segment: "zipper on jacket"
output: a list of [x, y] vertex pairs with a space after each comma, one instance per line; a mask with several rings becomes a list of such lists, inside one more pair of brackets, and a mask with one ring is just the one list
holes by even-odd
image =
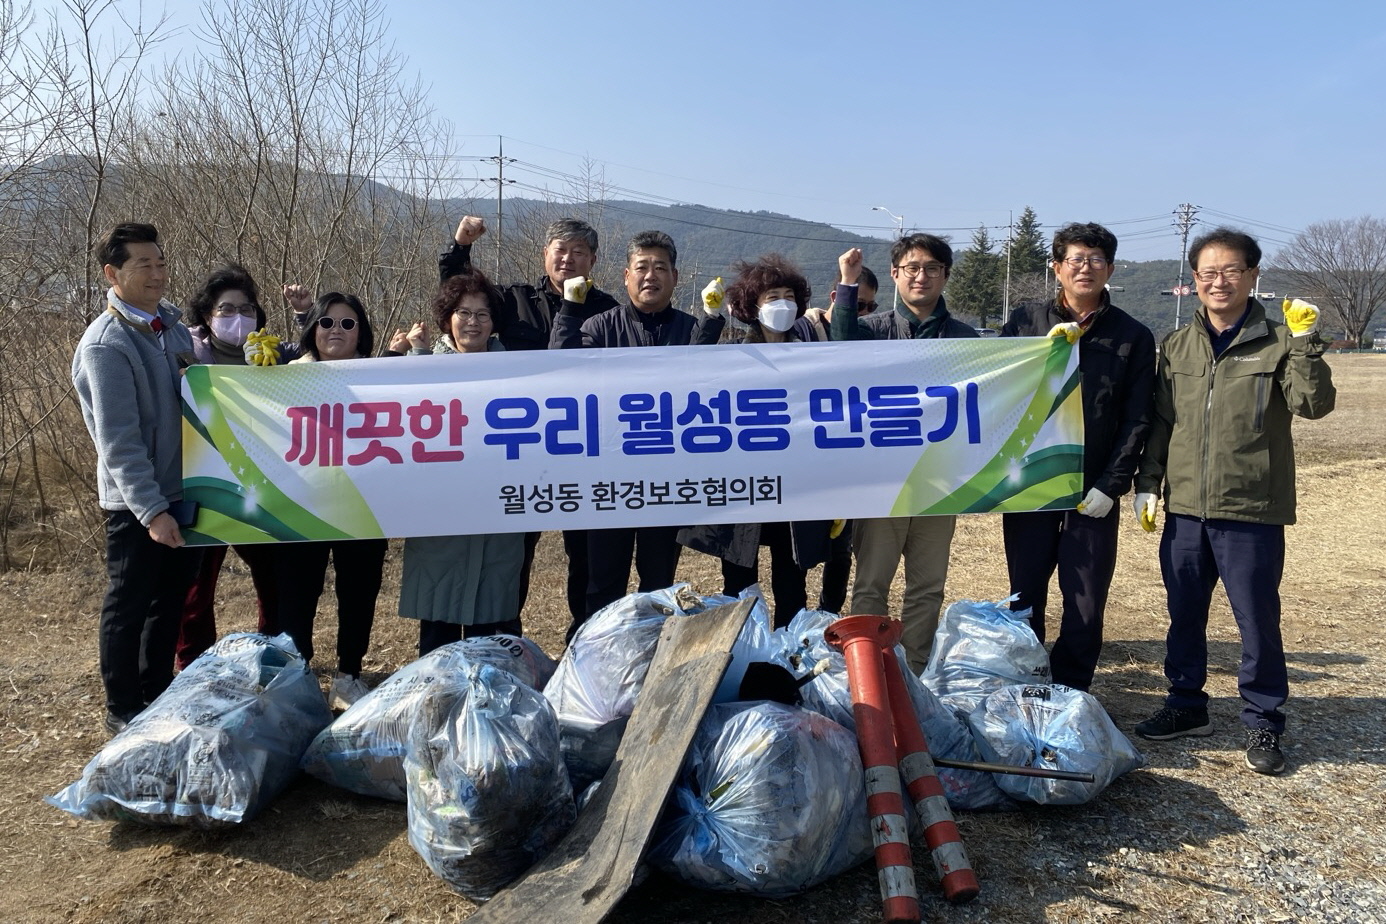
[[1253, 432], [1259, 433], [1263, 431], [1264, 415], [1267, 402], [1267, 375], [1257, 375], [1256, 407], [1253, 425]]
[[1214, 357], [1210, 369], [1203, 430], [1203, 458], [1202, 462], [1200, 502], [1201, 518], [1207, 520], [1211, 443], [1211, 418], [1217, 369], [1219, 364], [1219, 358]]

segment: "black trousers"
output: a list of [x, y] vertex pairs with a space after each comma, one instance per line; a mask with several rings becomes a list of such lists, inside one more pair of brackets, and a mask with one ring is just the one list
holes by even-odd
[[[562, 534], [567, 563], [566, 597], [571, 618], [574, 623], [581, 623], [586, 617], [586, 597], [588, 581], [587, 530], [566, 530]], [[518, 589], [519, 603], [517, 611], [522, 614], [527, 600], [536, 548], [541, 536], [539, 532], [525, 533], [525, 551]]]
[[589, 573], [584, 618], [569, 627], [569, 640], [580, 623], [605, 606], [626, 595], [633, 555], [639, 580], [638, 591], [648, 592], [669, 587], [674, 583], [681, 548], [676, 539], [678, 527], [643, 527], [587, 531]]
[[165, 690], [173, 679], [174, 658], [184, 598], [201, 562], [200, 548], [170, 548], [154, 541], [135, 515], [127, 511], [107, 512], [106, 537], [108, 586], [102, 607], [99, 626], [100, 669], [109, 712], [129, 720]]
[[468, 638], [486, 637], [499, 634], [520, 636], [522, 632], [520, 619], [498, 622], [470, 625], [432, 620], [420, 620], [419, 653], [421, 657], [442, 646]]
[[[794, 616], [807, 606], [806, 582], [808, 573], [798, 566], [794, 559], [789, 522], [763, 523], [760, 533], [760, 545], [768, 547], [771, 560], [771, 590], [774, 602], [773, 622], [775, 629], [787, 626]], [[758, 580], [758, 566], [747, 567], [722, 559], [721, 566], [724, 584], [723, 594], [735, 597]]]
[[829, 560], [824, 563], [822, 574], [822, 586], [818, 606], [819, 610], [841, 615], [846, 602], [847, 588], [851, 567], [851, 559], [852, 522], [848, 521], [837, 538], [831, 540]]
[[369, 646], [377, 598], [381, 587], [383, 564], [388, 545], [384, 539], [283, 543], [276, 564], [279, 629], [290, 634], [303, 657], [310, 662], [314, 654], [313, 627], [319, 600], [324, 587], [329, 554], [335, 569], [335, 590], [338, 609], [337, 655], [339, 672], [354, 676], [360, 675], [363, 660]]
[[1101, 651], [1105, 608], [1116, 563], [1119, 517], [1115, 508], [1102, 518], [1088, 517], [1074, 510], [1003, 514], [1003, 538], [1012, 593], [1019, 593], [1019, 600], [1010, 605], [1013, 612], [1032, 607], [1030, 624], [1042, 643], [1046, 637], [1045, 613], [1050, 579], [1057, 569], [1062, 608], [1058, 634], [1050, 654], [1053, 682], [1086, 691], [1090, 688]]

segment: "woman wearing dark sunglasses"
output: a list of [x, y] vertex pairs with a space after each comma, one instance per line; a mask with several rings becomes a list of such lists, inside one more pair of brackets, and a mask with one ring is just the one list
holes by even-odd
[[[333, 708], [346, 709], [369, 690], [360, 677], [364, 656], [368, 650], [387, 547], [386, 539], [363, 539], [282, 544], [278, 565], [279, 626], [291, 635], [301, 654], [310, 661], [313, 655], [313, 625], [330, 555], [334, 566], [338, 617], [337, 653], [338, 673], [332, 684], [329, 699]], [[300, 344], [303, 353], [294, 363], [320, 362], [372, 356], [375, 337], [364, 307], [355, 295], [331, 292], [319, 296], [304, 321]]]

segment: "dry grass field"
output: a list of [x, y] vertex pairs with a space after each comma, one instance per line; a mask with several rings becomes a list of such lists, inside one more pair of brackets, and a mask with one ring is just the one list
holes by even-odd
[[[1212, 712], [1218, 733], [1208, 739], [1141, 744], [1150, 765], [1120, 780], [1091, 805], [960, 816], [959, 823], [983, 889], [977, 902], [957, 909], [941, 902], [927, 852], [915, 846], [924, 920], [970, 922], [1211, 921], [1386, 921], [1386, 726], [1386, 629], [1386, 356], [1331, 356], [1339, 393], [1337, 411], [1322, 421], [1298, 422], [1300, 522], [1288, 531], [1284, 630], [1292, 684], [1286, 751], [1291, 768], [1280, 778], [1260, 777], [1243, 768], [1235, 681], [1237, 632], [1219, 591], [1210, 628]], [[242, 830], [215, 834], [76, 821], [40, 801], [75, 778], [105, 737], [94, 633], [105, 575], [99, 552], [72, 570], [0, 573], [0, 920], [8, 922], [332, 922], [429, 922], [465, 919], [473, 906], [434, 877], [407, 844], [405, 806], [359, 798], [305, 778]], [[1128, 497], [1121, 501], [1121, 554], [1107, 622], [1107, 644], [1093, 690], [1124, 731], [1161, 704], [1164, 606], [1156, 559], [1157, 540], [1131, 524]], [[622, 922], [879, 922], [875, 870], [868, 864], [793, 900], [775, 901], [697, 891], [656, 875], [630, 893], [611, 920]], [[997, 599], [1006, 593], [998, 517], [978, 516], [962, 521], [953, 549], [948, 598]], [[564, 626], [561, 543], [544, 536], [525, 622], [530, 634], [552, 654], [560, 651]], [[375, 681], [412, 658], [416, 624], [393, 616], [399, 564], [398, 548], [391, 553], [368, 670]], [[218, 606], [222, 631], [251, 628], [253, 608], [248, 575], [231, 555]], [[721, 589], [714, 560], [686, 552], [683, 576], [704, 592]], [[320, 618], [319, 650], [332, 651], [332, 617]]]

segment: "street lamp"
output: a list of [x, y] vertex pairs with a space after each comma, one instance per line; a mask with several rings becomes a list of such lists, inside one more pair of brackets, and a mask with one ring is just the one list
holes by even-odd
[[[904, 220], [903, 216], [896, 215], [886, 208], [882, 206], [873, 206], [870, 210], [883, 212], [896, 222], [897, 228], [897, 240], [903, 238], [903, 224]], [[897, 309], [898, 305], [898, 283], [894, 284], [893, 302], [892, 307]]]

